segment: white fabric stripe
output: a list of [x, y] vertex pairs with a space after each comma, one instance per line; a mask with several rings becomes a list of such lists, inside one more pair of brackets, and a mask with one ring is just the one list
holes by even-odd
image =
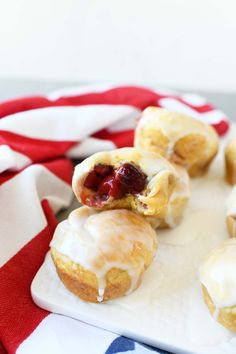
[[72, 192], [70, 186], [56, 176], [44, 167], [40, 165], [34, 165], [27, 168], [13, 178], [1, 185], [0, 190], [0, 201], [1, 205], [0, 222], [1, 227], [0, 232], [0, 267], [8, 261], [12, 257], [27, 243], [37, 235], [46, 226], [47, 222], [41, 207], [40, 201], [47, 198], [54, 212], [58, 211], [61, 207], [65, 207], [69, 206], [72, 196]]
[[183, 94], [181, 97], [185, 102], [194, 106], [199, 107], [205, 105], [207, 102], [205, 98], [201, 96], [194, 94], [190, 94], [191, 93], [187, 94]]
[[[56, 100], [61, 97], [73, 97], [85, 94], [100, 93], [105, 92], [112, 89], [118, 89], [122, 87], [134, 86], [133, 85], [131, 82], [130, 84], [126, 82], [122, 83], [123, 82], [119, 82], [119, 84], [100, 83], [96, 84], [89, 84], [78, 86], [73, 86], [67, 87], [53, 91], [47, 95], [47, 98], [51, 100]], [[146, 87], [142, 86], [142, 87], [135, 86], [137, 88], [150, 90], [150, 87]], [[166, 92], [175, 92], [165, 89], [162, 90]], [[158, 93], [161, 89], [163, 88], [158, 88]]]
[[54, 314], [49, 314], [39, 325], [35, 330], [18, 348], [16, 352], [18, 354], [66, 354], [70, 353], [87, 354], [104, 354], [110, 344], [118, 335], [102, 330], [71, 318]]
[[31, 164], [32, 160], [28, 157], [20, 153], [13, 150], [7, 145], [1, 145], [0, 148], [0, 173], [7, 170], [13, 170], [11, 171], [19, 170], [26, 166]]
[[218, 123], [222, 120], [227, 118], [226, 117], [223, 111], [219, 110], [214, 110], [209, 112], [203, 113], [196, 112], [195, 110], [180, 102], [174, 99], [170, 98], [164, 98], [159, 101], [159, 102], [162, 107], [174, 111], [186, 114], [192, 117], [203, 121], [210, 124]]
[[111, 89], [116, 87], [116, 86], [109, 84], [87, 84], [89, 85], [77, 86], [67, 87], [53, 91], [47, 95], [47, 98], [51, 100], [56, 100], [61, 97], [73, 97], [78, 96], [84, 94], [99, 93], [104, 92]]
[[137, 124], [137, 122], [141, 115], [141, 110], [139, 110], [137, 109], [135, 113], [134, 111], [134, 114], [129, 116], [124, 119], [123, 119], [118, 122], [113, 123], [112, 125], [108, 126], [107, 130], [110, 132], [121, 132], [126, 130], [130, 130], [135, 128]]
[[79, 141], [83, 140], [90, 135], [104, 128], [123, 119], [128, 119], [137, 115], [138, 110], [133, 107], [126, 105], [87, 105], [76, 107], [72, 106], [54, 107], [44, 108], [31, 110], [10, 115], [0, 120], [0, 129], [32, 138], [45, 139], [56, 141], [64, 140]]
[[204, 122], [206, 122], [210, 124], [216, 124], [223, 120], [226, 120], [227, 118], [224, 112], [220, 110], [217, 109], [212, 111], [204, 113], [198, 113], [198, 119]]
[[93, 154], [100, 151], [104, 151], [111, 150], [116, 148], [115, 144], [112, 142], [108, 140], [104, 140], [91, 137], [86, 139], [80, 143], [72, 147], [71, 149], [67, 151], [66, 156], [72, 158], [83, 158]]

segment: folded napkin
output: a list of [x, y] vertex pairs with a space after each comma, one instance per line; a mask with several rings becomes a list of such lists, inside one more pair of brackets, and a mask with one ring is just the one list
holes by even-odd
[[88, 86], [71, 88], [55, 92], [47, 96], [36, 96], [17, 99], [0, 103], [0, 167], [0, 201], [1, 205], [0, 224], [0, 352], [4, 350], [1, 346], [9, 353], [62, 353], [110, 354], [124, 352], [146, 353], [158, 350], [85, 324], [78, 321], [45, 311], [37, 307], [33, 302], [30, 295], [30, 285], [44, 258], [57, 223], [55, 215], [60, 209], [68, 207], [72, 199], [71, 180], [73, 169], [71, 159], [83, 158], [95, 152], [133, 145], [133, 130], [142, 110], [151, 105], [185, 113], [212, 124], [220, 135], [225, 134], [229, 126], [228, 120], [223, 112], [214, 108], [201, 97], [191, 94], [178, 95], [174, 92], [130, 86], [112, 87], [98, 85], [94, 87]]

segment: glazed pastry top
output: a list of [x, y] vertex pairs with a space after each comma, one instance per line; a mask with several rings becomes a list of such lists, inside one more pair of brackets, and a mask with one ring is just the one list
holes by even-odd
[[225, 241], [219, 246], [212, 251], [206, 258], [202, 264], [200, 268], [200, 281], [206, 288], [216, 308], [221, 308], [235, 306], [236, 304], [236, 238], [232, 238]]
[[[124, 148], [115, 150], [97, 153], [86, 159], [75, 168], [72, 184], [74, 192], [78, 199], [82, 203], [96, 208], [97, 204], [91, 204], [90, 202], [96, 193], [88, 188], [87, 177], [95, 168], [99, 168], [105, 166], [112, 169], [111, 173], [115, 173], [126, 165], [128, 176], [132, 175], [128, 170], [130, 166], [135, 169], [135, 173], [142, 178], [143, 183], [143, 187], [131, 194], [128, 193], [116, 198], [112, 195], [108, 195], [108, 197], [99, 199], [99, 206], [105, 206], [116, 199], [116, 205], [113, 205], [113, 208], [129, 208], [129, 203], [133, 203], [135, 207], [131, 209], [136, 209], [142, 214], [153, 215], [158, 212], [166, 213], [164, 208], [175, 185], [179, 177], [174, 167], [164, 158], [157, 153], [145, 151], [141, 149], [133, 148]], [[120, 206], [118, 200], [122, 198], [126, 199], [127, 203]], [[133, 189], [138, 183], [138, 178], [133, 177]], [[157, 201], [156, 196], [165, 198], [164, 202]], [[122, 177], [127, 181], [125, 173]]]
[[227, 216], [236, 216], [236, 185], [235, 185], [232, 190], [226, 202], [226, 208], [227, 208], [226, 212]]
[[[218, 147], [218, 137], [216, 132], [210, 125], [183, 114], [156, 107], [147, 107], [144, 111], [136, 129], [135, 138], [135, 146], [143, 148], [152, 151], [157, 151], [168, 159], [180, 164], [189, 170], [196, 162], [209, 161], [216, 154]], [[179, 153], [180, 144], [176, 151], [177, 144], [183, 143], [181, 139], [188, 138], [188, 142], [189, 150], [186, 146], [186, 141], [182, 147], [184, 150], [184, 156], [182, 156], [183, 152]], [[197, 171], [191, 171], [192, 176], [197, 175]], [[191, 137], [198, 141], [198, 144], [192, 143], [193, 139]]]
[[99, 284], [100, 294], [104, 292], [106, 273], [113, 268], [118, 268], [127, 271], [130, 276], [131, 284], [129, 291], [131, 292], [135, 287], [141, 272], [150, 264], [155, 254], [157, 246], [156, 234], [148, 222], [141, 216], [127, 210], [122, 209], [97, 212], [87, 207], [82, 207], [75, 210], [69, 215], [68, 219], [60, 223], [57, 227], [50, 246], [54, 248], [61, 253], [69, 257], [71, 260], [96, 274]]
[[172, 112], [166, 109], [154, 107], [149, 107], [144, 110], [141, 118], [138, 124], [137, 129], [137, 133], [135, 139], [137, 146], [140, 146], [139, 141], [139, 136], [138, 132], [146, 127], [153, 128], [153, 133], [155, 133], [155, 130], [160, 129], [164, 135], [169, 139], [169, 143], [167, 155], [170, 155], [172, 153], [173, 147], [178, 140], [190, 134], [197, 134], [205, 136], [206, 139], [213, 139], [217, 144], [218, 140], [217, 135], [213, 128], [207, 124], [198, 120], [181, 113], [176, 112]]

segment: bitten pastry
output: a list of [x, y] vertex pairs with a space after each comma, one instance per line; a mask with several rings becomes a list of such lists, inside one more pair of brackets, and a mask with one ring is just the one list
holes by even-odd
[[87, 207], [82, 207], [75, 210], [69, 215], [68, 219], [60, 223], [56, 229], [51, 244], [51, 254], [59, 276], [66, 287], [77, 296], [86, 301], [95, 302], [100, 302], [113, 299], [130, 293], [136, 289], [141, 283], [142, 276], [145, 270], [151, 263], [156, 252], [157, 246], [157, 238], [155, 232], [145, 218], [130, 211], [122, 209], [98, 212]]
[[200, 280], [202, 284], [204, 299], [211, 313], [217, 321], [230, 330], [236, 332], [236, 255], [236, 239], [228, 239], [210, 253], [200, 267]]
[[177, 172], [179, 177], [177, 183], [171, 196], [168, 203], [167, 215], [163, 218], [158, 218], [148, 217], [149, 222], [151, 223], [152, 227], [157, 228], [166, 228], [168, 227], [173, 228], [177, 226], [180, 222], [182, 218], [183, 212], [188, 201], [190, 197], [190, 193], [189, 178], [188, 174], [184, 168], [180, 166], [173, 164]]
[[231, 237], [236, 237], [236, 186], [234, 186], [227, 201], [226, 206], [226, 220], [228, 232]]
[[175, 187], [179, 177], [175, 169], [166, 159], [155, 153], [133, 148], [124, 148], [115, 150], [97, 153], [86, 159], [75, 168], [72, 184], [74, 192], [78, 200], [83, 204], [93, 208], [102, 210], [111, 209], [118, 209], [122, 208], [131, 209], [141, 214], [164, 218], [166, 216], [169, 199]]
[[150, 151], [158, 152], [169, 160], [186, 168], [191, 177], [198, 176], [205, 172], [218, 150], [218, 137], [214, 129], [207, 124], [190, 117], [186, 115], [175, 112], [171, 112], [165, 109], [154, 107], [147, 107], [144, 111], [136, 129], [135, 136], [135, 146]]
[[225, 149], [225, 178], [228, 183], [232, 185], [234, 185], [236, 182], [236, 140], [231, 140], [227, 145]]

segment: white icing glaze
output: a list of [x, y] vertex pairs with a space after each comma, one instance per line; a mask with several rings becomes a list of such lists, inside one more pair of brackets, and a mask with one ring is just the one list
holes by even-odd
[[[94, 319], [91, 323], [96, 325], [97, 318], [100, 317], [103, 321], [105, 328], [110, 329], [118, 327], [129, 331], [131, 327], [134, 333], [142, 338], [151, 339], [158, 346], [157, 341], [179, 348], [183, 347], [188, 352], [197, 352], [207, 354], [235, 353], [236, 341], [236, 336], [213, 319], [208, 310], [203, 300], [200, 284], [197, 279], [198, 268], [201, 261], [210, 250], [228, 237], [225, 220], [225, 201], [231, 189], [229, 185], [225, 183], [223, 175], [224, 171], [222, 148], [213, 163], [205, 177], [191, 179], [191, 197], [185, 210], [185, 214], [181, 223], [176, 229], [158, 230], [158, 236], [159, 244], [157, 256], [146, 272], [141, 285], [136, 291], [129, 295], [109, 302], [102, 306], [95, 304], [83, 303], [63, 287], [59, 287], [59, 280], [53, 270], [44, 293], [47, 293], [55, 281], [55, 290], [49, 294], [49, 299], [58, 297], [58, 286], [63, 294], [63, 308], [70, 304], [71, 308], [70, 313], [74, 313], [80, 319], [81, 313]], [[46, 274], [43, 274], [40, 286], [44, 285]]]
[[227, 211], [226, 212], [227, 216], [236, 216], [236, 185], [235, 185], [232, 190], [226, 202]]
[[178, 198], [182, 198], [186, 199], [186, 203], [190, 196], [190, 180], [188, 174], [185, 169], [176, 165], [175, 167], [177, 170], [179, 177], [177, 184], [170, 198], [168, 205], [168, 209], [167, 214], [165, 218], [165, 223], [171, 227], [176, 227], [177, 225], [178, 220], [175, 219], [174, 214], [174, 209], [173, 204]]
[[211, 298], [217, 309], [230, 306], [236, 306], [236, 276], [235, 278], [236, 270], [236, 239], [234, 238], [225, 241], [219, 246], [212, 251], [206, 258], [202, 264], [200, 268], [200, 280], [202, 284], [206, 287]]
[[[178, 177], [177, 183], [172, 194], [171, 195], [169, 200], [168, 205], [167, 213], [164, 219], [164, 221], [168, 226], [172, 228], [176, 227], [180, 220], [179, 219], [179, 215], [175, 216], [175, 207], [174, 203], [180, 198], [182, 199], [182, 198], [186, 200], [186, 204], [190, 196], [190, 179], [188, 174], [184, 168], [180, 166], [176, 165], [173, 165], [177, 171], [178, 175], [179, 179]], [[160, 226], [161, 222], [162, 221], [158, 218], [152, 217], [147, 217], [147, 219], [150, 223], [154, 229], [156, 229]], [[179, 214], [183, 213], [183, 212], [185, 205], [182, 205], [178, 207], [180, 207]]]
[[96, 274], [99, 283], [98, 290], [98, 301], [102, 301], [106, 285], [106, 275], [109, 270], [113, 268], [118, 268], [127, 271], [130, 277], [131, 283], [128, 293], [132, 292], [136, 288], [140, 275], [145, 268], [144, 259], [141, 257], [132, 258], [131, 253], [132, 253], [135, 242], [141, 242], [153, 258], [156, 251], [156, 236], [155, 232], [147, 222], [142, 217], [127, 210], [114, 210], [98, 212], [86, 207], [82, 207], [75, 210], [69, 215], [68, 219], [60, 223], [56, 229], [51, 244], [56, 250], [69, 257], [71, 260]]

